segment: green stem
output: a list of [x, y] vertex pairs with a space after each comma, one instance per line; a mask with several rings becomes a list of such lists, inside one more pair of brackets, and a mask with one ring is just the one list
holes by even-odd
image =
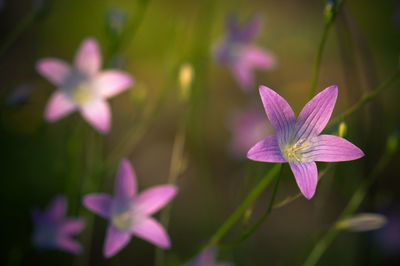
[[390, 161], [392, 154], [388, 151], [386, 151], [377, 164], [369, 176], [359, 187], [353, 195], [337, 221], [328, 231], [316, 244], [303, 265], [307, 266], [311, 266], [315, 265], [319, 260], [325, 251], [335, 238], [338, 234], [340, 232], [340, 228], [336, 226], [341, 220], [346, 218], [353, 213], [354, 213], [366, 196], [368, 190], [382, 171], [384, 170]]
[[363, 96], [357, 103], [352, 106], [346, 111], [329, 122], [327, 126], [335, 125], [358, 111], [366, 104], [375, 98], [392, 85], [400, 76], [400, 70], [396, 70], [392, 75], [376, 89]]
[[327, 39], [328, 33], [331, 27], [333, 20], [331, 20], [327, 22], [326, 21], [323, 32], [318, 48], [317, 55], [314, 62], [313, 74], [310, 87], [309, 94], [309, 99], [313, 98], [315, 94], [317, 81], [321, 62], [323, 50]]
[[269, 204], [267, 209], [263, 216], [250, 228], [245, 232], [239, 240], [231, 244], [225, 245], [221, 245], [219, 246], [227, 247], [236, 246], [240, 244], [250, 237], [258, 228], [265, 220], [270, 214], [273, 208], [273, 206], [279, 183], [282, 172], [282, 168], [281, 166], [279, 172], [277, 175], [276, 182], [275, 182], [273, 190]]
[[260, 195], [269, 184], [272, 180], [274, 176], [278, 174], [283, 164], [275, 164], [274, 166], [257, 185], [249, 194], [230, 217], [220, 226], [212, 237], [198, 249], [195, 253], [191, 258], [195, 256], [208, 247], [212, 245], [218, 244], [221, 238], [226, 235], [226, 234], [231, 228], [242, 216], [248, 208]]

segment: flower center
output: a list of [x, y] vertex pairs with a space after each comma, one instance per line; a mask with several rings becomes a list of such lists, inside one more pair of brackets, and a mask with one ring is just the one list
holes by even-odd
[[299, 140], [293, 144], [291, 143], [284, 146], [281, 149], [282, 154], [287, 161], [296, 163], [308, 161], [306, 157], [305, 158], [304, 153], [308, 151], [308, 149], [312, 147], [312, 146], [309, 140], [305, 139], [301, 139]]
[[132, 219], [131, 215], [129, 211], [126, 211], [112, 216], [112, 222], [115, 227], [121, 230], [125, 230], [129, 229], [132, 224]]
[[88, 102], [92, 99], [94, 95], [93, 91], [90, 87], [88, 83], [89, 82], [81, 82], [75, 87], [71, 89], [70, 95], [71, 99], [78, 105], [82, 105]]
[[136, 208], [135, 208], [132, 200], [127, 200], [124, 202], [120, 202], [115, 205], [112, 210], [111, 220], [113, 225], [117, 228], [122, 231], [129, 231], [132, 227], [135, 223], [136, 224], [141, 221], [141, 219], [145, 216]]

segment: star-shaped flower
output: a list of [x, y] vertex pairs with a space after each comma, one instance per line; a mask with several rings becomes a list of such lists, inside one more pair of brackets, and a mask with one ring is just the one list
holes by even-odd
[[187, 266], [232, 266], [232, 264], [223, 262], [217, 263], [216, 261], [217, 253], [217, 249], [214, 247], [210, 247], [205, 250], [192, 260], [186, 264], [184, 265]]
[[110, 108], [106, 100], [108, 98], [116, 95], [133, 85], [133, 78], [127, 73], [117, 70], [112, 70], [100, 71], [102, 63], [102, 59], [97, 41], [92, 38], [87, 38], [82, 43], [75, 56], [74, 62], [74, 66], [70, 66], [62, 60], [51, 58], [46, 58], [39, 61], [36, 66], [38, 72], [59, 88], [49, 99], [45, 112], [45, 117], [47, 121], [52, 122], [57, 120], [78, 109], [84, 118], [101, 133], [106, 133], [109, 131], [111, 120]]
[[84, 227], [84, 223], [82, 219], [78, 218], [66, 218], [67, 203], [65, 197], [61, 196], [58, 196], [50, 203], [44, 212], [42, 212], [36, 208], [32, 210], [34, 225], [33, 242], [36, 247], [47, 249], [57, 249], [76, 254], [80, 253], [82, 249], [81, 245], [71, 237], [81, 232]]
[[216, 54], [216, 58], [220, 63], [229, 67], [237, 81], [243, 90], [248, 91], [253, 87], [254, 84], [253, 69], [262, 69], [269, 70], [273, 68], [275, 64], [275, 59], [270, 53], [252, 44], [255, 37], [260, 28], [261, 23], [258, 18], [253, 18], [245, 25], [242, 28], [238, 23], [236, 16], [230, 16], [227, 20], [227, 29], [228, 33], [225, 39], [217, 45]]
[[297, 183], [303, 195], [308, 199], [312, 198], [316, 189], [318, 178], [317, 167], [315, 161], [332, 162], [354, 160], [364, 156], [364, 153], [357, 147], [343, 138], [332, 135], [320, 135], [320, 134], [328, 122], [334, 107], [337, 97], [338, 91], [337, 86], [330, 86], [318, 94], [306, 104], [297, 119], [289, 104], [278, 94], [274, 91], [264, 86], [259, 86], [260, 94], [268, 118], [275, 130], [275, 135], [271, 135], [259, 142], [249, 150], [247, 157], [255, 161], [272, 162], [288, 162], [295, 177]]
[[148, 241], [162, 248], [170, 248], [170, 240], [167, 234], [163, 228], [151, 215], [159, 210], [171, 200], [177, 194], [177, 186], [169, 185], [158, 186], [148, 189], [137, 195], [137, 186], [134, 172], [129, 162], [125, 158], [121, 163], [115, 184], [114, 193], [114, 197], [103, 193], [98, 193], [86, 195], [83, 199], [83, 203], [87, 208], [106, 219], [110, 220], [103, 249], [104, 256], [108, 258], [114, 255], [127, 245], [131, 238], [132, 234]]

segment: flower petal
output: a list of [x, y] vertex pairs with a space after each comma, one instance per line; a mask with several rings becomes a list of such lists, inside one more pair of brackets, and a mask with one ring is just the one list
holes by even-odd
[[74, 239], [70, 238], [71, 237], [61, 236], [57, 241], [57, 245], [60, 249], [74, 254], [78, 254], [82, 252], [82, 247], [80, 243]]
[[56, 196], [52, 201], [47, 207], [46, 210], [46, 216], [54, 221], [58, 221], [62, 220], [65, 216], [66, 215], [67, 203], [66, 198], [63, 196]]
[[64, 117], [75, 110], [76, 109], [76, 105], [70, 100], [66, 94], [60, 91], [57, 91], [53, 93], [48, 102], [45, 111], [45, 119], [50, 122], [53, 122], [58, 120]]
[[101, 73], [96, 77], [95, 84], [96, 88], [102, 96], [107, 97], [112, 97], [132, 86], [134, 81], [132, 77], [128, 74], [121, 71], [113, 70], [108, 70], [110, 71], [105, 71]]
[[354, 160], [360, 158], [364, 156], [364, 152], [356, 146], [345, 139], [337, 136], [331, 135], [319, 135], [317, 144], [312, 150], [311, 155], [315, 161], [332, 162], [345, 161]]
[[259, 89], [264, 108], [269, 119], [276, 132], [276, 135], [279, 143], [283, 142], [284, 144], [290, 136], [291, 130], [295, 123], [296, 119], [295, 115], [289, 104], [278, 94], [274, 91], [269, 88], [264, 86], [260, 86]]
[[128, 244], [131, 238], [131, 234], [128, 232], [121, 231], [116, 228], [113, 225], [109, 225], [106, 236], [105, 242], [103, 248], [103, 254], [106, 258], [110, 258], [111, 257], [117, 253], [124, 247]]
[[318, 175], [316, 163], [314, 162], [311, 162], [307, 163], [301, 163], [297, 164], [293, 163], [289, 163], [296, 180], [298, 186], [303, 195], [308, 199], [312, 198], [315, 192], [317, 184], [318, 179]]
[[276, 135], [271, 135], [260, 141], [248, 151], [247, 155], [247, 159], [248, 158], [252, 160], [266, 162], [287, 162], [285, 158], [282, 156], [281, 152]]
[[232, 71], [236, 79], [240, 86], [244, 91], [248, 91], [253, 87], [254, 83], [254, 78], [250, 68], [245, 64], [240, 61], [237, 61], [232, 67]]
[[112, 198], [110, 195], [103, 193], [92, 193], [94, 194], [90, 194], [83, 197], [82, 202], [83, 205], [90, 210], [106, 219], [110, 218], [111, 214]]
[[71, 69], [69, 65], [65, 62], [61, 60], [52, 58], [44, 58], [46, 59], [39, 60], [36, 64], [36, 70], [43, 76], [55, 85], [57, 86], [61, 86], [70, 73]]
[[255, 68], [270, 69], [274, 67], [275, 65], [275, 58], [269, 53], [257, 47], [250, 45], [245, 45], [241, 50], [240, 55], [241, 53], [240, 59], [242, 62], [242, 64], [247, 65], [249, 69]]
[[136, 176], [134, 171], [130, 163], [127, 159], [123, 159], [120, 165], [119, 171], [117, 175], [117, 178], [115, 182], [114, 194], [117, 199], [117, 200], [122, 199], [122, 200], [131, 198], [135, 195], [137, 191], [137, 187]]
[[159, 186], [148, 189], [143, 192], [139, 194], [135, 200], [135, 205], [139, 209], [144, 213], [150, 215], [156, 212], [165, 205], [175, 196], [178, 191], [177, 187], [172, 185], [162, 185], [164, 186]]
[[170, 240], [168, 235], [160, 224], [152, 218], [147, 218], [140, 223], [133, 226], [132, 231], [133, 234], [158, 246], [162, 248], [169, 248], [170, 246]]
[[77, 234], [82, 231], [85, 225], [84, 221], [82, 219], [76, 218], [68, 218], [70, 219], [66, 219], [60, 229], [60, 233], [63, 235], [73, 235]]
[[316, 135], [320, 134], [325, 127], [330, 118], [337, 99], [338, 91], [337, 86], [330, 86], [318, 94], [305, 105], [298, 118], [296, 124], [296, 133], [294, 137], [298, 140], [301, 139], [306, 138], [311, 135]]
[[75, 66], [78, 70], [90, 75], [93, 75], [99, 71], [101, 66], [102, 62], [99, 46], [96, 39], [92, 38], [86, 38], [81, 44], [75, 56], [74, 62]]
[[104, 134], [108, 133], [108, 132], [110, 128], [111, 118], [111, 114], [109, 105], [106, 101], [102, 100], [97, 100], [85, 105], [81, 108], [81, 113], [84, 118], [94, 127], [101, 133]]

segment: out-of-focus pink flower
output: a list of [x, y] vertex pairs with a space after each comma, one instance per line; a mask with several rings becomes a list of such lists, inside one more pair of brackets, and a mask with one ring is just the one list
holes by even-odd
[[177, 187], [172, 185], [167, 185], [152, 187], [137, 195], [137, 187], [135, 174], [129, 162], [125, 158], [121, 163], [114, 190], [114, 197], [107, 194], [101, 193], [90, 194], [85, 196], [82, 201], [87, 208], [106, 219], [110, 220], [103, 249], [104, 256], [108, 258], [113, 256], [129, 243], [132, 235], [135, 235], [152, 243], [162, 248], [170, 248], [170, 239], [162, 226], [154, 219], [151, 216], [169, 202], [177, 193]]
[[80, 253], [82, 249], [81, 245], [71, 237], [81, 232], [84, 227], [84, 223], [82, 219], [76, 218], [66, 218], [67, 203], [65, 197], [61, 196], [58, 196], [50, 203], [44, 212], [42, 212], [36, 208], [32, 212], [34, 223], [33, 243], [36, 247], [47, 249], [57, 249], [76, 254]]
[[214, 246], [205, 250], [192, 260], [183, 266], [233, 266], [233, 264], [222, 262], [218, 263], [216, 262], [217, 250]]
[[13, 90], [8, 96], [6, 102], [8, 105], [14, 107], [24, 105], [32, 94], [34, 89], [32, 85], [27, 83], [20, 85]]
[[231, 143], [230, 141], [229, 150], [235, 158], [241, 159], [245, 159], [248, 151], [255, 143], [263, 139], [267, 135], [271, 134], [273, 131], [271, 126], [265, 118], [265, 113], [261, 110], [254, 108], [241, 111], [235, 111], [231, 116], [229, 120], [229, 127], [232, 134]]
[[87, 38], [82, 43], [75, 56], [74, 66], [70, 66], [62, 60], [51, 58], [46, 58], [39, 61], [36, 66], [38, 72], [58, 87], [49, 100], [45, 112], [45, 119], [50, 122], [56, 121], [76, 110], [80, 112], [85, 119], [101, 133], [105, 134], [110, 130], [111, 118], [110, 107], [106, 100], [107, 98], [115, 96], [133, 85], [133, 78], [128, 74], [124, 72], [116, 70], [112, 70], [100, 71], [102, 60], [97, 41], [92, 38]]
[[238, 23], [236, 16], [230, 16], [227, 20], [227, 36], [217, 46], [215, 53], [216, 58], [218, 62], [229, 67], [233, 73], [234, 76], [241, 87], [244, 91], [248, 91], [254, 87], [254, 78], [253, 73], [254, 69], [260, 69], [269, 70], [273, 68], [275, 64], [275, 58], [268, 52], [252, 44], [261, 24], [259, 19], [253, 18], [245, 25], [242, 28]]

